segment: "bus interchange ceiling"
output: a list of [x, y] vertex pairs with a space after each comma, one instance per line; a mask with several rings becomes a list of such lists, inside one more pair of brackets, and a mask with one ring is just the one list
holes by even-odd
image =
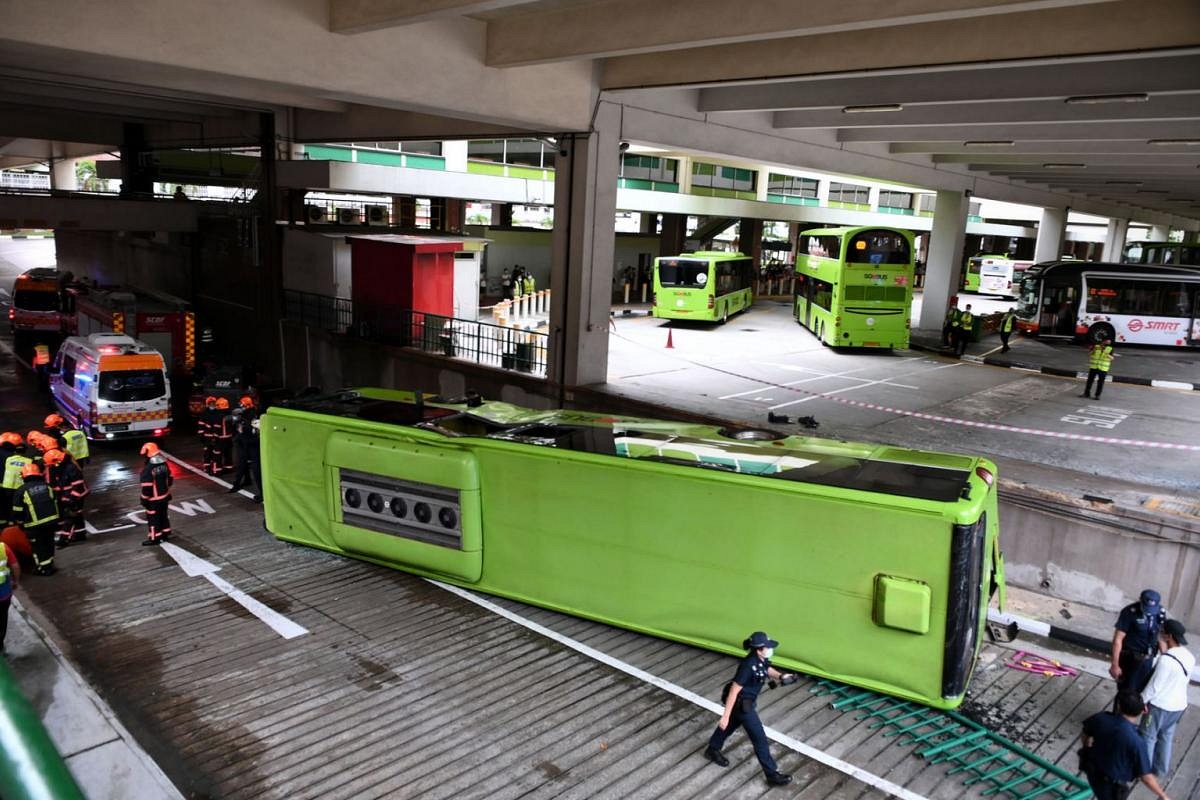
[[[489, 138], [586, 130], [594, 117], [596, 97], [622, 105], [622, 138], [644, 144], [841, 172], [941, 189], [969, 189], [979, 195], [1196, 228], [1200, 223], [1200, 5], [1193, 0], [1020, 0], [843, 0], [837, 4], [710, 0], [264, 0], [215, 13], [208, 4], [114, 2], [105, 13], [70, 0], [49, 0], [33, 13], [5, 3], [0, 43], [0, 166], [118, 146], [123, 122], [146, 122], [152, 142], [180, 147], [253, 141], [253, 114], [268, 109], [292, 115], [285, 137], [307, 141], [399, 138]], [[424, 63], [421, 80], [394, 80], [408, 58]], [[637, 125], [648, 114], [679, 121], [679, 139], [671, 141], [668, 125]]]

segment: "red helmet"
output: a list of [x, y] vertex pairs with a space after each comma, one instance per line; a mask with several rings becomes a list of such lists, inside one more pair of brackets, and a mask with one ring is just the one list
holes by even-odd
[[141, 447], [140, 454], [148, 458], [160, 454], [160, 447], [154, 442], [148, 442]]
[[22, 446], [25, 443], [20, 434], [13, 432], [5, 432], [0, 435], [0, 444], [9, 444], [18, 447]]
[[53, 413], [44, 418], [44, 426], [48, 428], [63, 426], [65, 422], [63, 417], [57, 413]]
[[222, 397], [217, 399], [216, 406], [218, 409], [225, 410], [229, 409], [230, 405], [228, 399]]
[[217, 400], [216, 396], [209, 396], [205, 397], [205, 404], [211, 406], [216, 404]]
[[43, 458], [44, 463], [48, 466], [55, 466], [63, 462], [65, 455], [61, 450], [55, 449], [49, 449], [44, 453]]
[[254, 402], [252, 398], [248, 396], [242, 396], [239, 401], [239, 405], [244, 408], [254, 408]]
[[39, 450], [43, 451], [53, 448], [56, 444], [55, 440], [38, 431], [30, 431], [25, 440]]
[[21, 474], [24, 479], [31, 476], [41, 476], [41, 469], [37, 463], [31, 461], [22, 468]]

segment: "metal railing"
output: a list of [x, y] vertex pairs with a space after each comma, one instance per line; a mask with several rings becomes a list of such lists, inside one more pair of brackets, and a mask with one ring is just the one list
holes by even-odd
[[548, 334], [536, 330], [445, 316], [386, 305], [362, 303], [349, 299], [285, 289], [284, 310], [286, 318], [304, 325], [379, 343], [416, 349], [428, 353], [541, 376], [546, 375]]

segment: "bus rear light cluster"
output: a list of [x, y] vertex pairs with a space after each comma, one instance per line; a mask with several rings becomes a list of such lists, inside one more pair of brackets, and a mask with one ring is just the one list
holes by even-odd
[[707, 308], [711, 310], [715, 308], [715, 299], [714, 295], [710, 294], [707, 299]]
[[449, 547], [460, 548], [462, 539], [460, 498], [458, 489], [404, 480], [339, 468], [339, 493], [343, 519], [346, 524], [379, 532]]

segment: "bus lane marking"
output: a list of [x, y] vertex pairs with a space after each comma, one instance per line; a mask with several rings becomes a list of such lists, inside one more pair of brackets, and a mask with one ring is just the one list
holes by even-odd
[[[604, 665], [624, 673], [717, 715], [723, 714], [723, 706], [682, 687], [524, 617], [470, 591], [432, 579], [426, 578], [428, 582], [507, 620], [554, 641]], [[808, 758], [830, 767], [883, 792], [903, 800], [927, 800], [927, 798], [864, 769], [831, 755], [796, 738], [770, 727], [763, 726], [768, 738]]]
[[1113, 408], [1100, 408], [1087, 406], [1079, 409], [1075, 412], [1061, 417], [1060, 422], [1092, 426], [1110, 430], [1132, 415], [1131, 411]]
[[285, 639], [292, 639], [310, 632], [306, 629], [247, 594], [216, 575], [221, 568], [170, 542], [164, 542], [159, 546], [172, 557], [188, 577], [203, 577]]

